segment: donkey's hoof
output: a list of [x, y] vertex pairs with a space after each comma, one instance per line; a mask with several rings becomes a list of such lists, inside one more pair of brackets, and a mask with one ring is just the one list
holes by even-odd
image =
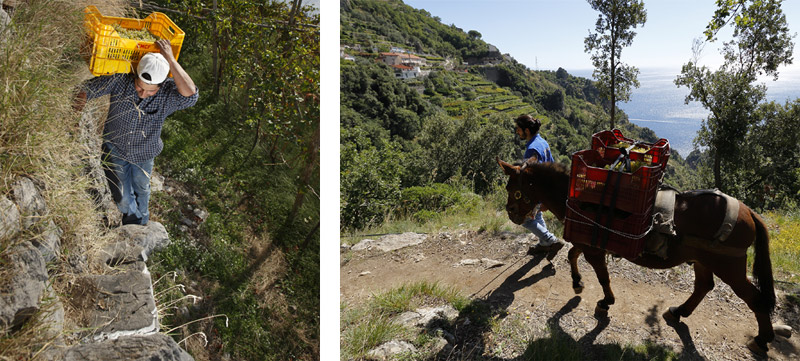
[[668, 324], [672, 324], [679, 323], [680, 321], [680, 317], [676, 315], [677, 309], [677, 307], [668, 307], [670, 308], [661, 315]]
[[594, 316], [597, 318], [607, 318], [608, 316], [609, 307], [600, 303], [598, 303], [595, 308]]
[[786, 338], [790, 338], [792, 334], [792, 327], [786, 325], [772, 324], [774, 332], [778, 335]]
[[584, 289], [584, 285], [582, 281], [576, 281], [578, 282], [573, 282], [573, 289], [576, 294], [581, 294]]
[[767, 357], [767, 353], [768, 349], [759, 345], [758, 344], [755, 340], [756, 339], [752, 339], [747, 343], [747, 347], [755, 354], [762, 357]]

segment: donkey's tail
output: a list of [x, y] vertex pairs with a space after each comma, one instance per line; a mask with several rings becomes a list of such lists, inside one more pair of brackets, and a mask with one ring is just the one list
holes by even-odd
[[769, 236], [767, 228], [763, 220], [758, 214], [751, 210], [751, 214], [756, 228], [756, 239], [754, 243], [754, 247], [755, 253], [752, 273], [757, 287], [760, 293], [760, 304], [763, 310], [770, 314], [774, 311], [776, 300], [772, 270], [769, 249]]

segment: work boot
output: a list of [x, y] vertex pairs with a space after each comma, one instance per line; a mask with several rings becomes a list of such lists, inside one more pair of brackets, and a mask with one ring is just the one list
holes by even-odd
[[534, 245], [530, 247], [527, 254], [529, 255], [533, 255], [541, 253], [548, 253], [548, 255], [552, 255], [550, 258], [554, 257], [560, 249], [564, 247], [564, 242], [560, 240], [556, 240], [556, 241], [548, 245], [542, 245], [541, 242]]
[[124, 214], [122, 218], [122, 224], [125, 225], [130, 224], [134, 224], [141, 225], [141, 223], [142, 219], [138, 217], [134, 214]]

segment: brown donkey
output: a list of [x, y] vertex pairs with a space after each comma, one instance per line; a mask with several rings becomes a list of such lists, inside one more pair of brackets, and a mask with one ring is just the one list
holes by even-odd
[[[677, 323], [681, 317], [688, 317], [714, 285], [714, 274], [730, 286], [755, 314], [758, 325], [758, 335], [746, 345], [753, 351], [763, 356], [768, 350], [768, 343], [774, 339], [774, 331], [770, 319], [776, 302], [766, 226], [760, 216], [740, 202], [737, 221], [728, 239], [721, 245], [711, 246], [713, 234], [719, 226], [721, 218], [707, 211], [717, 206], [715, 197], [691, 197], [675, 207], [676, 239], [669, 243], [666, 259], [645, 253], [629, 261], [646, 268], [665, 269], [685, 263], [693, 263], [695, 274], [694, 291], [684, 303], [676, 307], [671, 307], [662, 315], [668, 323]], [[497, 159], [509, 179], [507, 184], [508, 198], [506, 208], [510, 220], [517, 224], [522, 224], [539, 202], [560, 220], [564, 222], [570, 181], [569, 169], [563, 165], [555, 163], [533, 163], [516, 166]], [[574, 242], [568, 254], [575, 293], [582, 293], [583, 285], [577, 263], [579, 255], [583, 253], [585, 258], [595, 271], [605, 297], [598, 302], [595, 311], [598, 316], [606, 316], [609, 306], [615, 303], [615, 297], [611, 289], [605, 250]], [[757, 285], [752, 284], [746, 276], [747, 266], [746, 249], [754, 244], [755, 254], [752, 274]], [[708, 243], [680, 241], [686, 233], [696, 236], [708, 235]]]

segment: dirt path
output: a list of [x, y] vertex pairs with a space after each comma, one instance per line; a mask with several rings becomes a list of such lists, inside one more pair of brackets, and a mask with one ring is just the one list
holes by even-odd
[[[644, 269], [624, 260], [611, 259], [608, 264], [617, 303], [611, 306], [608, 319], [598, 320], [593, 315], [596, 301], [602, 298], [602, 291], [590, 266], [581, 258], [580, 266], [586, 288], [579, 296], [573, 293], [566, 256], [569, 245], [560, 251], [550, 264], [543, 256], [527, 256], [526, 251], [532, 240], [528, 235], [480, 233], [467, 231], [431, 235], [421, 244], [389, 252], [377, 250], [347, 251], [342, 254], [340, 290], [342, 302], [349, 307], [361, 305], [372, 294], [398, 287], [405, 283], [424, 280], [457, 287], [464, 294], [484, 301], [491, 306], [492, 326], [456, 335], [462, 350], [471, 349], [469, 358], [504, 359], [517, 359], [526, 351], [533, 352], [551, 337], [582, 348], [584, 354], [600, 358], [615, 348], [644, 344], [655, 349], [670, 350], [680, 355], [680, 359], [735, 360], [757, 360], [744, 344], [755, 335], [757, 327], [754, 315], [728, 286], [716, 279], [716, 285], [692, 315], [675, 327], [667, 325], [660, 315], [670, 306], [677, 306], [690, 296], [694, 274], [688, 265], [660, 271]], [[800, 360], [800, 337], [795, 335], [788, 339], [778, 336], [770, 347], [769, 360]], [[799, 305], [786, 303], [782, 292], [778, 291], [779, 301], [773, 321], [790, 325], [796, 330], [800, 329]], [[462, 260], [484, 258], [501, 261], [503, 265], [487, 269], [480, 265], [458, 265]]]

